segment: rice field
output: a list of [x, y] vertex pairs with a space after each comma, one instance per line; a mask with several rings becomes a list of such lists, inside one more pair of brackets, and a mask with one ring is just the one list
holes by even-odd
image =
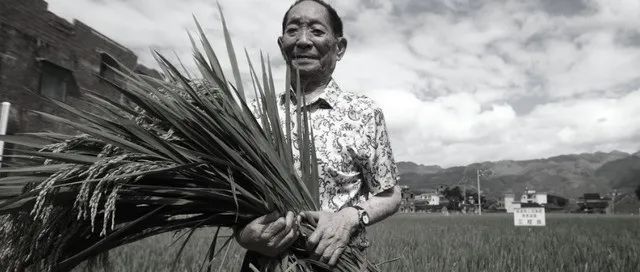
[[[370, 228], [369, 233], [372, 244], [367, 254], [374, 263], [378, 263], [381, 271], [588, 271], [640, 271], [640, 216], [571, 215], [567, 214], [548, 214], [546, 227], [514, 227], [512, 217], [505, 214], [469, 215], [454, 215], [400, 214]], [[170, 267], [181, 243], [172, 244], [174, 235], [161, 235], [116, 249], [110, 253], [111, 271], [194, 271], [198, 271], [210, 242], [211, 229], [197, 231], [192, 242], [185, 247], [182, 258], [174, 270]], [[243, 255], [243, 250], [232, 242], [227, 250], [220, 251], [220, 257], [216, 259], [212, 271], [238, 271]], [[75, 270], [92, 270], [84, 268]]]

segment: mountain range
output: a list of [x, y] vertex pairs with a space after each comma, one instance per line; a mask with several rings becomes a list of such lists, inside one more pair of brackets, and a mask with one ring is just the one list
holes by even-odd
[[640, 184], [640, 152], [632, 154], [618, 151], [603, 152], [561, 155], [543, 159], [525, 160], [518, 161], [510, 160], [475, 163], [469, 165], [444, 168], [434, 165], [422, 165], [411, 162], [397, 162], [400, 174], [400, 185], [406, 185], [416, 192], [433, 190], [441, 186], [460, 186], [475, 191], [476, 181], [476, 169], [484, 170], [485, 175], [480, 176], [482, 193], [490, 197], [497, 198], [502, 197], [504, 193], [515, 193], [519, 195], [526, 189], [533, 189], [537, 191], [573, 199], [588, 193], [610, 194], [615, 190], [620, 193], [632, 193]]

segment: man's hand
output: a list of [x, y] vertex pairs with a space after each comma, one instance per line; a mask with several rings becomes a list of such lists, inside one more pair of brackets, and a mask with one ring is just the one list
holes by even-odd
[[286, 250], [289, 246], [295, 242], [299, 234], [298, 229], [300, 220], [300, 216], [295, 216], [293, 212], [288, 212], [284, 217], [280, 217], [277, 211], [257, 218], [248, 224], [236, 234], [236, 239], [240, 245], [247, 249], [254, 251], [266, 256], [274, 257]]
[[310, 216], [317, 221], [317, 228], [309, 237], [307, 243], [308, 250], [313, 251], [316, 256], [323, 262], [327, 263], [331, 266], [335, 265], [338, 259], [350, 241], [351, 235], [357, 229], [359, 222], [358, 211], [354, 208], [349, 207], [341, 210], [335, 213], [331, 212], [305, 212], [306, 216]]

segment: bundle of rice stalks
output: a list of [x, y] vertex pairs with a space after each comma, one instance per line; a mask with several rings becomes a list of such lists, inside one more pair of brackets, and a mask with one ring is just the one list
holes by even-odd
[[[14, 151], [12, 162], [19, 165], [0, 169], [0, 173], [9, 173], [8, 177], [0, 179], [0, 240], [3, 244], [0, 254], [0, 269], [8, 271], [67, 271], [84, 261], [101, 255], [115, 247], [165, 232], [183, 231], [185, 236], [181, 251], [195, 229], [206, 227], [241, 227], [257, 217], [276, 211], [283, 214], [289, 211], [298, 212], [318, 209], [318, 177], [312, 133], [307, 123], [308, 115], [297, 103], [297, 116], [286, 116], [280, 121], [270, 64], [261, 57], [261, 78], [249, 62], [251, 75], [257, 99], [257, 118], [252, 113], [244, 97], [238, 66], [228, 30], [222, 16], [225, 39], [234, 76], [234, 85], [223, 73], [218, 59], [197, 21], [202, 50], [191, 36], [195, 59], [201, 75], [200, 81], [186, 77], [160, 53], [155, 55], [168, 80], [158, 80], [123, 69], [115, 71], [127, 80], [125, 86], [111, 84], [132, 103], [122, 104], [96, 93], [88, 92], [83, 99], [95, 106], [95, 111], [88, 111], [54, 100], [48, 101], [71, 113], [76, 119], [68, 119], [42, 112], [37, 113], [53, 121], [66, 124], [82, 132], [79, 136], [50, 133], [30, 133], [0, 137], [1, 140], [24, 147]], [[347, 271], [376, 270], [355, 247], [345, 250], [337, 265], [332, 268], [310, 258], [302, 239], [286, 254], [270, 260], [264, 271]], [[218, 231], [212, 239], [203, 268], [210, 269], [211, 261], [232, 238], [219, 241]], [[300, 147], [300, 169], [294, 167], [292, 140]], [[308, 236], [314, 229], [314, 222], [304, 221], [299, 229]], [[296, 118], [297, 127], [282, 129], [281, 121], [289, 125], [291, 118]], [[290, 86], [290, 76], [288, 71], [286, 86]], [[303, 97], [298, 87], [296, 97]], [[299, 137], [292, 137], [293, 129]]]

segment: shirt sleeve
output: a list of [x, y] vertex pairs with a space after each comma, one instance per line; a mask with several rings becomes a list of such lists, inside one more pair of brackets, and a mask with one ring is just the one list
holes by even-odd
[[374, 115], [371, 121], [369, 139], [372, 143], [371, 149], [372, 153], [368, 159], [366, 172], [367, 178], [365, 178], [371, 194], [375, 195], [395, 186], [399, 178], [398, 175], [398, 171], [393, 156], [390, 142], [385, 123], [384, 117], [381, 109], [375, 106], [374, 111]]

